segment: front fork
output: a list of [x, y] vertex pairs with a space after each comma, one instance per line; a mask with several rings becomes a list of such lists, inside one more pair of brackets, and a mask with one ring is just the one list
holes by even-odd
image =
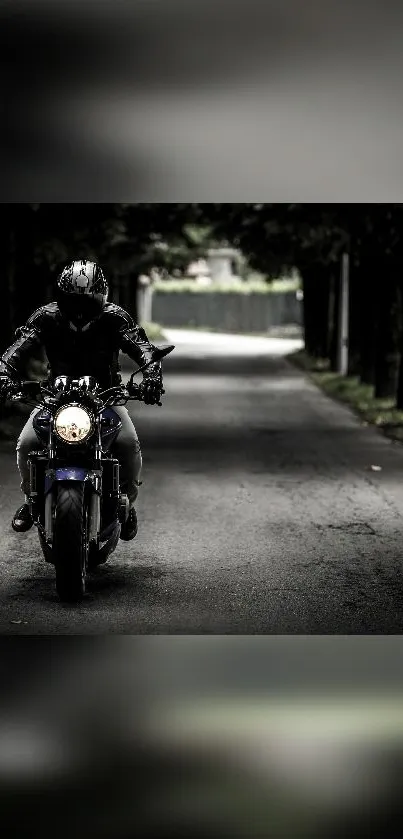
[[[89, 524], [88, 533], [89, 542], [98, 543], [101, 535], [101, 509], [102, 487], [102, 450], [100, 429], [98, 424], [98, 437], [95, 449], [95, 457], [94, 468], [89, 470], [81, 467], [56, 468], [53, 431], [53, 427], [50, 428], [48, 456], [49, 467], [45, 474], [44, 535], [48, 544], [52, 544], [54, 527], [55, 497], [55, 484], [61, 481], [65, 482], [76, 481], [91, 485], [91, 494], [89, 504], [89, 515], [88, 520]], [[35, 477], [31, 475], [31, 489], [35, 484]]]
[[91, 485], [91, 493], [89, 501], [89, 513], [88, 520], [89, 524], [88, 537], [90, 542], [98, 542], [100, 536], [101, 522], [102, 472], [93, 470], [89, 471], [82, 468], [63, 468], [54, 470], [47, 470], [45, 478], [45, 483], [46, 489], [44, 511], [44, 528], [46, 541], [50, 544], [53, 539], [55, 506], [56, 498], [55, 490], [57, 483], [61, 482], [66, 483], [82, 483]]
[[[54, 517], [56, 500], [55, 485], [61, 481], [79, 481], [91, 485], [91, 494], [89, 502], [89, 541], [98, 545], [100, 540], [102, 524], [101, 519], [101, 504], [103, 488], [102, 457], [102, 445], [99, 431], [95, 452], [94, 469], [75, 467], [57, 468], [53, 440], [52, 429], [50, 435], [48, 453], [38, 452], [33, 453], [34, 457], [30, 461], [30, 485], [31, 489], [29, 498], [31, 513], [36, 524], [49, 545], [53, 543]], [[117, 514], [119, 521], [123, 523], [127, 519], [128, 509], [128, 501], [127, 496], [121, 496], [120, 489], [120, 470], [118, 461], [114, 459], [110, 464], [111, 474], [107, 473], [105, 490], [109, 485], [111, 498], [117, 501]], [[41, 515], [37, 504], [44, 489], [44, 504]], [[39, 520], [43, 517], [43, 523]]]

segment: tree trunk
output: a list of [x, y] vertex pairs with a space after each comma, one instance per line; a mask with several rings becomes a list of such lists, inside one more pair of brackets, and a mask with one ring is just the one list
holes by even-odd
[[15, 212], [13, 270], [13, 286], [10, 319], [13, 329], [25, 322], [32, 312], [45, 303], [46, 297], [46, 289], [48, 278], [47, 272], [35, 263], [35, 248], [38, 238], [35, 213], [29, 205], [19, 205]]
[[13, 341], [14, 333], [16, 327], [15, 322], [15, 305], [16, 301], [15, 282], [16, 255], [15, 252], [15, 229], [12, 220], [8, 225], [5, 221], [1, 235], [1, 270], [2, 278], [1, 282], [2, 290], [2, 298], [0, 310], [0, 355], [10, 346]]
[[127, 311], [130, 311], [130, 279], [127, 274], [121, 274], [119, 278], [119, 305]]
[[349, 290], [349, 349], [348, 372], [348, 376], [360, 376], [361, 372], [361, 346], [362, 332], [363, 314], [362, 310], [363, 306], [363, 299], [362, 276], [361, 272], [352, 266]]
[[336, 275], [334, 270], [331, 270], [329, 277], [329, 296], [328, 319], [328, 330], [327, 353], [326, 357], [331, 358], [335, 327], [336, 315], [335, 309], [336, 301]]
[[316, 358], [327, 358], [329, 346], [329, 310], [330, 278], [324, 267], [312, 264], [302, 271], [304, 294], [304, 319], [305, 347], [308, 354]]
[[139, 321], [138, 320], [137, 292], [138, 288], [138, 274], [131, 274], [129, 278], [128, 289], [128, 297], [127, 310], [130, 314], [135, 322]]
[[[400, 351], [401, 351], [398, 377], [397, 394], [397, 410], [403, 410], [403, 328], [400, 335]], [[403, 322], [403, 274], [401, 274], [400, 281], [400, 294], [401, 316]]]
[[376, 350], [378, 325], [377, 321], [378, 295], [380, 278], [382, 269], [373, 261], [364, 263], [356, 269], [359, 278], [360, 294], [360, 361], [359, 370], [361, 381], [366, 384], [375, 385], [376, 377]]
[[340, 313], [340, 275], [335, 270], [333, 278], [333, 291], [332, 312], [333, 318], [331, 332], [330, 349], [329, 353], [330, 361], [330, 368], [332, 372], [338, 372], [338, 353], [339, 335]]
[[119, 282], [116, 275], [115, 271], [110, 271], [108, 279], [109, 285], [109, 293], [108, 298], [109, 302], [113, 303], [120, 306]]
[[376, 346], [375, 381], [375, 398], [392, 398], [396, 397], [400, 360], [400, 344], [402, 319], [401, 315], [400, 294], [400, 286], [394, 275], [386, 277], [382, 285], [382, 292], [378, 297], [378, 326]]

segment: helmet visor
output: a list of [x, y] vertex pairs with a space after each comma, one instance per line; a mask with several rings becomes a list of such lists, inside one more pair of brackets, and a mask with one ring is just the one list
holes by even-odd
[[89, 295], [85, 294], [74, 294], [61, 292], [58, 296], [58, 303], [59, 309], [63, 316], [77, 325], [84, 325], [95, 319], [101, 314], [104, 303], [104, 295], [100, 294]]

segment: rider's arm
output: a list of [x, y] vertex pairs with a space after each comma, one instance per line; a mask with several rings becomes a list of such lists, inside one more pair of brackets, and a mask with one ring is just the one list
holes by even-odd
[[27, 363], [34, 354], [43, 346], [42, 333], [42, 308], [33, 313], [24, 326], [18, 328], [15, 333], [16, 340], [3, 354], [0, 358], [0, 375], [10, 376], [12, 378], [19, 378], [24, 372]]
[[[121, 309], [119, 312], [121, 322], [119, 332], [119, 341], [120, 349], [126, 354], [140, 367], [147, 363], [152, 357], [152, 353], [155, 348], [150, 342], [143, 327], [136, 325], [128, 313]], [[162, 367], [161, 362], [156, 362], [149, 365], [143, 373], [144, 378], [162, 379]]]

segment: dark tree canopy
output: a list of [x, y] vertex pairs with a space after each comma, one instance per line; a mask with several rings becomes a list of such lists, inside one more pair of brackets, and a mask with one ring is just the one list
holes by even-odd
[[[305, 301], [305, 333], [307, 348], [311, 354], [329, 356], [334, 365], [337, 327], [339, 273], [342, 253], [348, 250], [351, 260], [350, 370], [375, 385], [379, 395], [389, 395], [396, 390], [401, 354], [402, 318], [402, 204], [271, 204], [267, 203], [185, 204], [156, 203], [126, 204], [102, 203], [68, 203], [64, 204], [2, 204], [1, 265], [3, 295], [0, 324], [3, 348], [10, 343], [16, 326], [49, 294], [57, 270], [71, 258], [94, 257], [104, 265], [114, 290], [135, 311], [137, 276], [154, 268], [183, 272], [190, 259], [201, 255], [209, 244], [231, 244], [242, 250], [251, 268], [264, 274], [268, 279], [297, 267], [302, 277]], [[403, 370], [399, 386], [399, 404], [403, 404]]]

